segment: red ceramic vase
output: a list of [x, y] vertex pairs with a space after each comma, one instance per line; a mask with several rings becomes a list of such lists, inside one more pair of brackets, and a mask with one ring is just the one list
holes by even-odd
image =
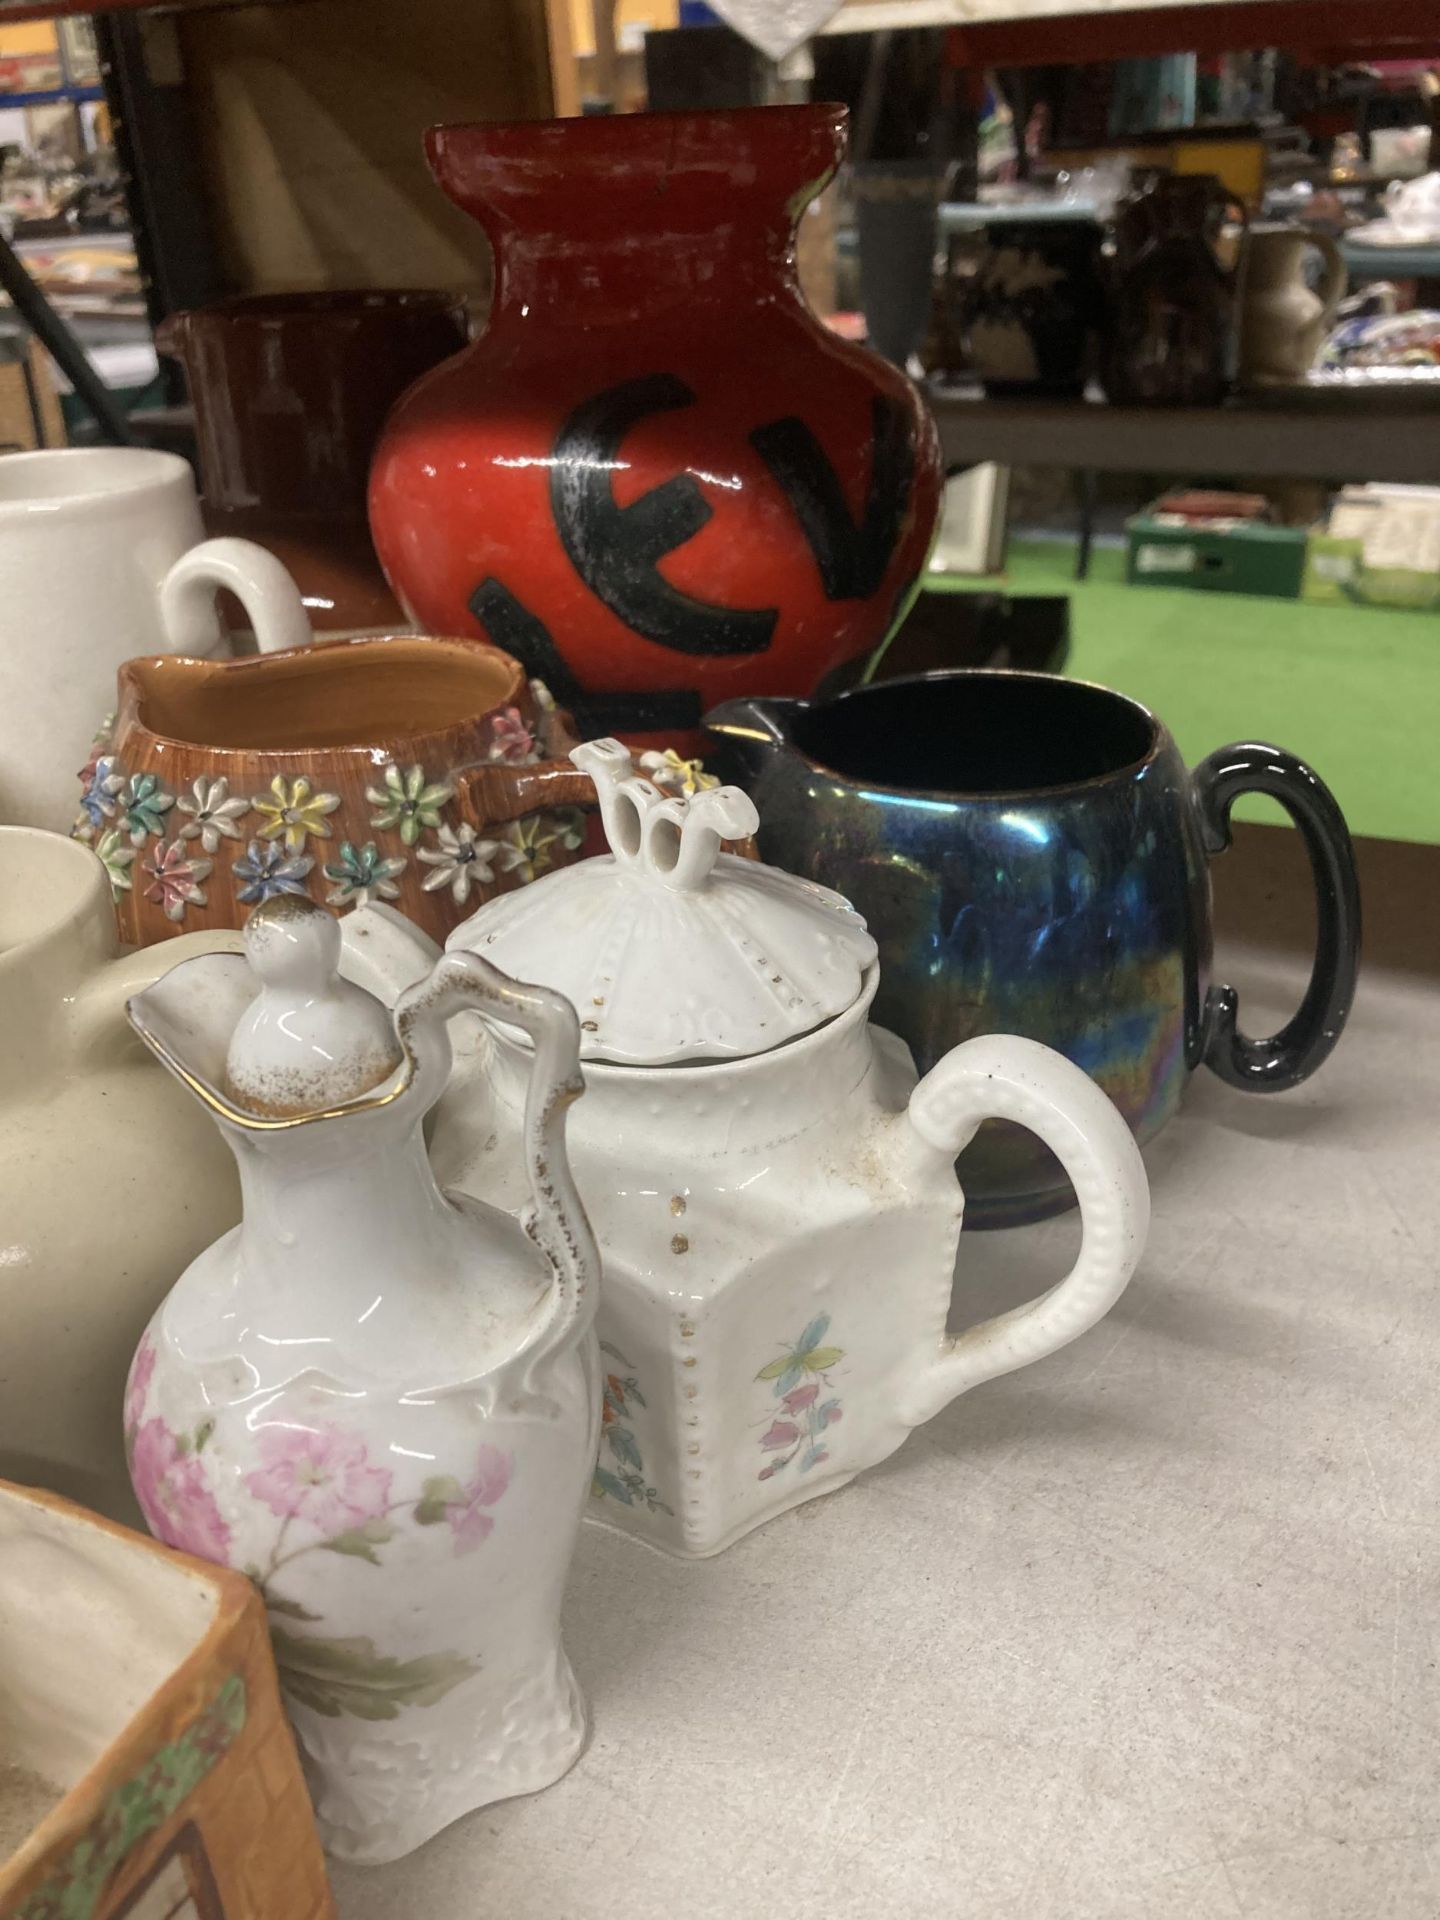
[[674, 741], [709, 705], [736, 693], [810, 694], [827, 671], [878, 644], [903, 612], [928, 555], [943, 479], [935, 427], [915, 386], [878, 357], [834, 337], [803, 304], [795, 269], [794, 232], [800, 212], [831, 177], [843, 152], [845, 109], [816, 105], [688, 115], [647, 115], [433, 129], [426, 139], [430, 165], [446, 194], [483, 224], [495, 251], [493, 316], [479, 341], [418, 381], [391, 412], [371, 469], [371, 529], [388, 578], [410, 615], [429, 630], [480, 635], [521, 658], [588, 727]]

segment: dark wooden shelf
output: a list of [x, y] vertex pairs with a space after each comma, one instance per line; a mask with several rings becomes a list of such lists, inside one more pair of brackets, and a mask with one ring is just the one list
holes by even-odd
[[1039, 15], [1027, 11], [1019, 18], [954, 25], [946, 38], [949, 64], [967, 68], [1076, 64], [1185, 52], [1208, 54], [1273, 47], [1309, 53], [1326, 65], [1361, 59], [1402, 59], [1440, 56], [1440, 8], [1431, 0], [1296, 0], [1213, 0], [1209, 3]]
[[[65, 17], [73, 15], [94, 15], [114, 12], [131, 13], [140, 11], [163, 12], [190, 12], [237, 5], [255, 4], [257, 0], [165, 0], [157, 6], [156, 0], [0, 0], [0, 24]], [[278, 0], [260, 0], [264, 4], [276, 4]], [[282, 0], [286, 4], [295, 4], [297, 0]], [[16, 104], [12, 99], [3, 104]]]
[[946, 459], [952, 463], [1045, 466], [1101, 471], [1329, 480], [1355, 479], [1440, 484], [1440, 407], [1416, 403], [1403, 409], [1378, 406], [1342, 410], [1308, 405], [1238, 403], [1216, 408], [1133, 408], [1086, 401], [995, 400], [938, 389], [930, 393]]

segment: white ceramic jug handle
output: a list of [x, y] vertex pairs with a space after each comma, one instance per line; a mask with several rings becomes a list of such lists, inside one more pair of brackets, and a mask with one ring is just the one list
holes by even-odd
[[167, 645], [177, 652], [206, 655], [214, 650], [216, 591], [228, 589], [244, 606], [261, 654], [308, 644], [313, 636], [298, 588], [283, 564], [266, 549], [244, 539], [224, 537], [203, 541], [184, 553], [170, 569], [160, 588], [160, 618]]
[[1149, 1220], [1148, 1184], [1139, 1150], [1118, 1109], [1084, 1073], [1058, 1053], [1027, 1038], [981, 1036], [955, 1047], [917, 1084], [909, 1105], [909, 1121], [929, 1144], [950, 1159], [966, 1146], [983, 1120], [1002, 1117], [1036, 1133], [1059, 1159], [1077, 1192], [1083, 1235], [1079, 1257], [1068, 1275], [1045, 1295], [943, 1341], [920, 1381], [908, 1416], [918, 1426], [968, 1388], [1047, 1356], [1076, 1337], [1105, 1315], [1124, 1289], [1143, 1251]]
[[450, 1052], [444, 1026], [458, 1011], [474, 1010], [490, 1021], [522, 1029], [535, 1044], [523, 1118], [524, 1158], [531, 1198], [520, 1223], [546, 1256], [556, 1277], [554, 1307], [540, 1333], [525, 1349], [525, 1366], [532, 1379], [539, 1361], [589, 1328], [595, 1312], [600, 1257], [569, 1166], [565, 1137], [567, 1107], [585, 1091], [579, 1056], [579, 1018], [567, 999], [550, 989], [518, 982], [473, 952], [458, 950], [443, 954], [426, 977], [401, 993], [394, 1013], [401, 1042], [427, 1073], [431, 1054], [437, 1067], [435, 1099], [449, 1076]]

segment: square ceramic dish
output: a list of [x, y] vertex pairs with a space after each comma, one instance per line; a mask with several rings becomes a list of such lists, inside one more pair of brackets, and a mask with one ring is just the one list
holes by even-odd
[[263, 1608], [248, 1579], [176, 1553], [58, 1498], [0, 1481], [0, 1920], [333, 1920], [334, 1908], [292, 1735], [281, 1711]]

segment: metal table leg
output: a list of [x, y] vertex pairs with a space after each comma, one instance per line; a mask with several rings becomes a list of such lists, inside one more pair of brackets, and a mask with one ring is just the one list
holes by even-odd
[[1075, 577], [1081, 582], [1088, 577], [1093, 539], [1094, 523], [1097, 500], [1096, 474], [1094, 469], [1080, 468], [1077, 473], [1081, 510], [1079, 534], [1080, 534]]

